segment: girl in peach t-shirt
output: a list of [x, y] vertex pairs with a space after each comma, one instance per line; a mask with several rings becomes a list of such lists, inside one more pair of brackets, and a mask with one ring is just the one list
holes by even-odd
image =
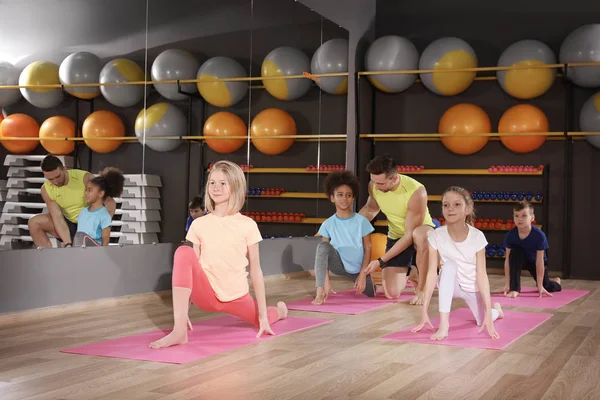
[[[257, 338], [265, 332], [274, 335], [270, 325], [287, 317], [287, 308], [284, 302], [279, 302], [276, 307], [267, 307], [263, 275], [261, 270], [258, 244], [262, 238], [255, 221], [238, 213], [244, 203], [246, 192], [246, 182], [243, 172], [239, 166], [228, 161], [220, 161], [215, 163], [208, 177], [205, 200], [205, 207], [209, 214], [193, 221], [185, 239], [193, 243], [193, 248], [186, 246], [179, 247], [175, 253], [172, 280], [174, 327], [171, 333], [149, 345], [152, 349], [188, 343], [187, 329], [193, 329], [188, 316], [190, 299], [198, 308], [208, 311], [227, 313], [242, 318], [259, 328]], [[248, 265], [256, 297], [256, 302], [249, 293], [248, 274], [246, 269]]]

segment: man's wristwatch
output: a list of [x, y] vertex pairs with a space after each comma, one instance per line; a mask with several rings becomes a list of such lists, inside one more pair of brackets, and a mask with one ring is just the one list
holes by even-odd
[[380, 266], [380, 267], [384, 267], [386, 264], [381, 258], [380, 256], [377, 260], [379, 262]]

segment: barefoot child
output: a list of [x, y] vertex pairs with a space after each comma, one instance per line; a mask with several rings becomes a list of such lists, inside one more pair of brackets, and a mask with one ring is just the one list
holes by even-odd
[[520, 201], [513, 210], [513, 216], [516, 226], [506, 234], [504, 244], [506, 249], [505, 268], [505, 282], [504, 295], [508, 297], [518, 297], [520, 290], [521, 269], [526, 269], [536, 282], [540, 297], [545, 296], [553, 296], [549, 293], [561, 291], [560, 278], [549, 279], [548, 275], [546, 250], [549, 248], [545, 233], [532, 224], [535, 218], [533, 206], [527, 201]]
[[79, 215], [78, 220], [77, 230], [73, 240], [75, 246], [108, 246], [110, 241], [110, 237], [112, 218], [104, 204], [107, 197], [113, 198], [118, 197], [122, 194], [124, 183], [124, 177], [121, 171], [115, 168], [105, 168], [100, 174], [89, 181], [86, 186], [85, 198], [89, 206], [82, 209]]
[[324, 183], [325, 193], [336, 208], [336, 213], [323, 222], [318, 232], [324, 240], [317, 246], [315, 261], [315, 271], [317, 291], [316, 297], [311, 304], [319, 305], [324, 303], [330, 291], [335, 293], [330, 285], [329, 270], [336, 275], [346, 276], [352, 279], [357, 293], [363, 293], [370, 297], [375, 297], [375, 290], [370, 276], [365, 270], [371, 259], [371, 242], [370, 235], [374, 230], [370, 222], [363, 216], [352, 211], [351, 207], [359, 190], [359, 181], [351, 172], [347, 171], [329, 173]]
[[[218, 161], [212, 168], [207, 180], [205, 207], [208, 213], [205, 217], [194, 219], [186, 238], [194, 247], [181, 246], [175, 251], [172, 281], [172, 290], [174, 325], [172, 332], [159, 340], [151, 343], [150, 348], [159, 348], [188, 343], [187, 327], [192, 328], [188, 316], [190, 300], [199, 308], [206, 311], [227, 313], [242, 318], [259, 329], [256, 336], [260, 337], [265, 332], [274, 335], [271, 325], [278, 321], [287, 317], [287, 308], [284, 302], [279, 302], [276, 307], [267, 307], [264, 281], [260, 264], [259, 245], [262, 237], [255, 221], [239, 213], [245, 201], [246, 185], [244, 174], [239, 166], [228, 161]], [[250, 295], [246, 268], [248, 264], [256, 301]]]
[[492, 309], [489, 285], [486, 269], [485, 249], [487, 241], [483, 233], [472, 225], [473, 215], [473, 202], [466, 189], [459, 187], [449, 187], [442, 196], [443, 215], [446, 221], [445, 225], [432, 231], [429, 236], [429, 265], [424, 305], [420, 324], [412, 330], [417, 333], [426, 323], [433, 328], [428, 315], [428, 308], [435, 285], [437, 267], [441, 263], [441, 272], [439, 282], [439, 302], [440, 324], [437, 332], [431, 336], [431, 340], [442, 340], [448, 336], [449, 326], [449, 315], [453, 297], [460, 297], [465, 301], [473, 314], [480, 331], [486, 328], [489, 335], [495, 339], [500, 338], [492, 323], [498, 318], [502, 318], [503, 314], [500, 304], [496, 303]]

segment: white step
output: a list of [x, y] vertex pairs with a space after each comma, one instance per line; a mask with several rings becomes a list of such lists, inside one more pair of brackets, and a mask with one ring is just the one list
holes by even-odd
[[117, 205], [117, 209], [130, 210], [161, 210], [160, 200], [156, 199], [151, 199], [139, 198], [141, 199], [133, 198], [115, 198]]
[[[40, 164], [46, 156], [44, 155], [8, 155], [5, 157], [4, 164], [6, 166], [25, 166], [30, 163], [36, 163]], [[63, 164], [69, 168], [73, 168], [74, 163], [73, 161], [73, 157], [69, 156], [56, 156]]]
[[26, 208], [40, 210], [38, 213], [48, 213], [47, 207], [45, 203], [19, 202], [6, 202], [2, 209], [2, 213], [24, 213]]
[[28, 177], [26, 178], [9, 178], [7, 182], [7, 188], [26, 188], [27, 184], [32, 185], [40, 189], [46, 180], [44, 177]]
[[0, 190], [2, 191], [6, 191], [7, 189], [7, 180], [0, 180]]
[[155, 187], [143, 186], [137, 187], [139, 186], [125, 186], [123, 189], [122, 198], [160, 198], [160, 194], [159, 189]]
[[155, 210], [127, 210], [117, 209], [114, 214], [121, 216], [121, 221], [146, 222], [160, 222], [161, 220], [160, 212]]
[[143, 186], [158, 187], [162, 187], [161, 179], [160, 176], [155, 175], [139, 174], [124, 174], [125, 180], [124, 186]]
[[41, 195], [41, 189], [35, 188], [27, 188], [25, 189], [9, 189], [7, 192], [6, 201], [17, 202], [19, 198], [19, 194], [24, 194]]
[[9, 167], [7, 174], [7, 178], [17, 178], [36, 177], [40, 175], [43, 176], [43, 173], [41, 167]]
[[112, 226], [115, 227], [120, 228], [122, 233], [159, 233], [161, 232], [159, 224], [156, 222], [145, 222], [123, 221], [112, 221]]
[[119, 239], [118, 244], [147, 244], [158, 243], [158, 235], [151, 233], [145, 233], [141, 234], [137, 233], [127, 233], [111, 232], [111, 237], [118, 237]]
[[[30, 242], [33, 243], [31, 236], [25, 235], [0, 235], [0, 249], [10, 249], [12, 248], [11, 244], [13, 240], [18, 240], [26, 242]], [[58, 242], [54, 237], [49, 237], [51, 243], [53, 247], [58, 247]]]
[[19, 219], [23, 219], [28, 220], [34, 216], [39, 214], [31, 213], [4, 213], [0, 214], [0, 224], [19, 224]]

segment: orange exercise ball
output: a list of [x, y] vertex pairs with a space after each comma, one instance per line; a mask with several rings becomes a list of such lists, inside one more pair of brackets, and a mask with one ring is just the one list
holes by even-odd
[[[75, 124], [73, 120], [63, 116], [53, 116], [44, 121], [40, 127], [39, 133], [40, 139], [49, 138], [71, 138], [75, 137]], [[73, 152], [75, 148], [75, 142], [73, 141], [41, 140], [41, 144], [48, 153], [55, 155], [67, 155]]]
[[[207, 119], [204, 125], [203, 132], [204, 136], [247, 136], [247, 127], [243, 120], [238, 116], [230, 112], [222, 111], [214, 114]], [[241, 139], [206, 139], [206, 144], [214, 151], [222, 154], [226, 154], [234, 152], [241, 148], [247, 140]]]
[[[491, 133], [491, 122], [489, 117], [485, 111], [477, 105], [466, 103], [451, 106], [443, 115], [439, 122], [438, 129], [438, 133], [449, 134], [462, 134]], [[468, 155], [473, 154], [479, 151], [489, 142], [489, 136], [446, 136], [441, 138], [443, 145], [451, 152], [462, 155]]]
[[[251, 136], [257, 136], [268, 137], [288, 135], [296, 135], [296, 125], [294, 120], [290, 114], [280, 109], [275, 108], [271, 108], [262, 111], [254, 117], [251, 126]], [[257, 149], [261, 152], [268, 155], [277, 155], [282, 153], [289, 149], [294, 142], [294, 138], [272, 139], [251, 138], [252, 142]]]
[[[539, 132], [548, 132], [549, 128], [549, 121], [543, 111], [536, 107], [528, 104], [520, 104], [509, 109], [503, 114], [499, 122], [498, 133]], [[518, 153], [526, 153], [534, 151], [543, 145], [547, 139], [546, 135], [522, 135], [517, 136], [501, 136], [501, 142], [509, 149]]]
[[[86, 139], [102, 137], [100, 138], [125, 137], [125, 126], [121, 119], [114, 113], [110, 111], [102, 110], [90, 114], [84, 121], [82, 129], [82, 136]], [[86, 145], [94, 151], [98, 153], [108, 153], [117, 149], [121, 144], [122, 140], [85, 140]]]
[[371, 256], [371, 260], [376, 260], [385, 254], [385, 250], [387, 241], [387, 235], [380, 233], [373, 233], [371, 236], [371, 249], [372, 247]]
[[38, 138], [39, 132], [39, 125], [35, 119], [25, 114], [16, 113], [8, 116], [0, 122], [0, 142], [10, 153], [19, 154], [24, 154], [32, 152], [38, 146], [38, 141], [25, 140], [21, 141], [1, 141], [2, 138], [16, 137], [31, 138]]

